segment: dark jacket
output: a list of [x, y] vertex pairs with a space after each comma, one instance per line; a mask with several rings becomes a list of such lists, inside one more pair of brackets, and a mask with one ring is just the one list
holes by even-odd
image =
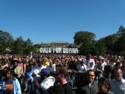
[[98, 82], [96, 81], [94, 81], [93, 84], [90, 85], [89, 83], [86, 85], [80, 87], [78, 91], [78, 94], [97, 94], [98, 92]]
[[47, 94], [73, 94], [72, 90], [72, 86], [68, 83], [63, 85], [57, 84], [56, 84], [48, 90], [49, 93]]
[[114, 94], [114, 93], [110, 91], [106, 93], [99, 92], [96, 94]]

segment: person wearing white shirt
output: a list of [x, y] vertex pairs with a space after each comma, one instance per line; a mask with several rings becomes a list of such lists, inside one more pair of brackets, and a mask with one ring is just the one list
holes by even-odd
[[95, 60], [90, 57], [92, 56], [87, 56], [86, 59], [85, 63], [87, 67], [87, 70], [94, 70], [95, 66]]
[[106, 63], [104, 58], [101, 58], [101, 60], [102, 64], [101, 62], [102, 71], [104, 71], [104, 67], [108, 64]]

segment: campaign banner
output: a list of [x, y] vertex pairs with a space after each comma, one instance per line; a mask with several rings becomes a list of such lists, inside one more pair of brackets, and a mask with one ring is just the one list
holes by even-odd
[[40, 53], [58, 53], [71, 54], [78, 54], [78, 48], [61, 48], [57, 47], [59, 48], [40, 48]]

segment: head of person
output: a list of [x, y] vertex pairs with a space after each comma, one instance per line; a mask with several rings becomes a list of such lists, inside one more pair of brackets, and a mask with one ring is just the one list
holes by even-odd
[[123, 78], [123, 72], [121, 68], [122, 67], [117, 67], [114, 69], [115, 79], [121, 81]]
[[109, 81], [104, 78], [100, 78], [98, 82], [99, 93], [102, 94], [107, 94], [110, 90], [111, 92], [111, 85]]
[[7, 74], [6, 75], [7, 79], [13, 79], [14, 73], [14, 71], [12, 70], [7, 70]]
[[106, 78], [109, 78], [111, 76], [112, 70], [112, 66], [108, 65], [107, 64], [104, 68], [103, 76]]
[[[8, 94], [11, 94], [14, 89], [14, 83], [10, 81], [13, 81], [14, 73], [14, 71], [12, 70], [8, 70], [6, 76], [6, 81], [7, 79], [6, 86], [6, 92], [7, 90]], [[9, 84], [8, 82], [9, 80]]]
[[66, 69], [64, 68], [60, 68], [57, 73], [57, 80], [61, 83], [63, 83], [63, 81], [67, 81], [68, 75], [68, 73]]
[[86, 60], [90, 60], [91, 56], [90, 54], [86, 56]]
[[88, 77], [88, 81], [91, 82], [93, 82], [94, 81], [96, 76], [95, 75], [95, 71], [93, 70], [89, 70], [87, 73]]
[[105, 60], [105, 58], [101, 56], [99, 56], [99, 60], [102, 62], [106, 61]]
[[93, 67], [94, 63], [93, 65], [93, 62], [90, 62], [90, 67]]

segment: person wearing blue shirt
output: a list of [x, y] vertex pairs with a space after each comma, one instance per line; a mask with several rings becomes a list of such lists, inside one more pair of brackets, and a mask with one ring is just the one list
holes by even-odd
[[15, 78], [13, 74], [14, 74], [14, 71], [10, 70], [7, 71], [7, 76], [5, 77], [7, 77], [5, 81], [6, 89], [6, 94], [22, 94], [21, 89], [20, 83], [19, 82], [17, 78]]

